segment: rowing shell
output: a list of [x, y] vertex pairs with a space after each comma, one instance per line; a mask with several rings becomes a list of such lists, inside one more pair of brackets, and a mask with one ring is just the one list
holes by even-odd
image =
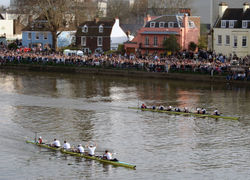
[[144, 109], [136, 107], [128, 107], [129, 109], [133, 109], [145, 111], [155, 112], [164, 113], [172, 114], [181, 115], [190, 115], [200, 117], [208, 117], [217, 119], [219, 118], [231, 120], [239, 120], [239, 117], [234, 117], [220, 116], [216, 115], [204, 114], [188, 113], [182, 112], [168, 111], [164, 110], [152, 109], [146, 108], [148, 109]]
[[26, 143], [34, 144], [35, 145], [45, 148], [57, 151], [60, 151], [61, 153], [68, 154], [79, 157], [83, 157], [83, 158], [95, 160], [103, 163], [111, 164], [115, 166], [119, 166], [128, 168], [135, 169], [136, 167], [137, 166], [133, 165], [123, 162], [119, 161], [115, 161], [105, 160], [99, 157], [94, 156], [90, 156], [88, 155], [75, 152], [68, 151], [61, 148], [52, 147], [48, 145], [44, 144], [40, 144], [33, 141], [26, 141]]

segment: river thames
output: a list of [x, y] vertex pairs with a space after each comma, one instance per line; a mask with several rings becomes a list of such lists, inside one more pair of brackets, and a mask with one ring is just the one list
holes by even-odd
[[[37, 72], [8, 71], [0, 70], [0, 141], [2, 145], [0, 153], [0, 180], [16, 179], [20, 180], [45, 179], [86, 179], [90, 180], [111, 179], [125, 180], [130, 179], [156, 180], [175, 179], [250, 179], [250, 87], [246, 85], [215, 84], [186, 81], [177, 81], [103, 76]], [[106, 148], [116, 153], [115, 157], [122, 161], [137, 165], [136, 170], [108, 165], [93, 161], [66, 155], [37, 147], [31, 144], [26, 144], [25, 140], [33, 140], [36, 132], [47, 142], [51, 142], [55, 137], [62, 142], [66, 139], [71, 145], [84, 144], [90, 141], [98, 143], [96, 154], [102, 154]], [[131, 106], [135, 107], [143, 103], [150, 105], [177, 106], [181, 108], [186, 106], [193, 110], [197, 107], [205, 107], [209, 113], [216, 108], [226, 116], [240, 117], [240, 121], [219, 119], [203, 118], [139, 111], [127, 108]]]

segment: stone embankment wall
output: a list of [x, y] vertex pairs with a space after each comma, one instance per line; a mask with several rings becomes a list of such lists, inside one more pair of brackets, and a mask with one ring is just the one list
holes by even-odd
[[194, 81], [211, 82], [218, 82], [229, 83], [227, 82], [235, 83], [250, 84], [250, 81], [240, 81], [238, 80], [228, 81], [225, 76], [212, 76], [205, 74], [199, 74], [177, 73], [155, 72], [150, 72], [131, 70], [112, 69], [98, 68], [76, 67], [55, 66], [31, 65], [1, 65], [0, 69], [7, 69], [31, 71], [42, 71], [49, 72], [78, 73], [85, 74], [106, 75], [120, 76], [127, 77], [152, 78], [178, 80]]

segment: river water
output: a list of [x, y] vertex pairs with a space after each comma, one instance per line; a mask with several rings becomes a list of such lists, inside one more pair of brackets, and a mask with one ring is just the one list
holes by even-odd
[[[16, 179], [20, 180], [35, 179], [117, 179], [121, 180], [132, 179], [159, 179], [250, 179], [250, 86], [233, 86], [229, 84], [217, 84], [149, 79], [129, 78], [119, 77], [35, 72], [5, 71], [1, 70], [0, 75], [0, 141], [2, 145], [0, 153], [0, 180]], [[66, 139], [71, 145], [84, 144], [95, 141], [98, 145], [97, 153], [101, 155], [106, 148], [116, 153], [115, 157], [123, 161], [136, 165], [137, 169], [133, 170], [122, 167], [117, 167], [66, 155], [37, 147], [31, 144], [26, 144], [25, 140], [33, 140], [36, 132], [50, 143], [55, 137], [62, 141]], [[190, 117], [139, 111], [127, 108], [130, 106], [137, 106], [142, 103], [149, 105], [169, 105], [181, 107], [189, 106], [193, 110], [197, 107], [204, 107], [210, 112], [217, 108], [226, 116], [241, 116], [239, 121], [206, 118]]]

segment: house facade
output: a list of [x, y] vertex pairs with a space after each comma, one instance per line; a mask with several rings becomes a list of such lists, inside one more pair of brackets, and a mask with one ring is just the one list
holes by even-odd
[[227, 56], [233, 55], [237, 55], [239, 57], [244, 57], [248, 55], [250, 55], [250, 50], [249, 45], [250, 41], [250, 14], [249, 3], [245, 3], [243, 4], [243, 8], [228, 8], [228, 7], [227, 3], [220, 3], [219, 6], [219, 18], [216, 23], [213, 30], [213, 48], [216, 53], [220, 53]]
[[9, 14], [7, 13], [5, 13], [4, 16], [0, 14], [0, 35], [1, 37], [5, 37], [7, 40], [11, 40], [22, 39], [22, 35], [21, 30], [24, 26], [20, 23], [20, 18], [14, 19], [9, 18]]
[[176, 36], [178, 42], [182, 50], [188, 49], [189, 43], [192, 42], [198, 44], [198, 40], [200, 35], [200, 17], [189, 16], [186, 14], [180, 14], [178, 15], [166, 15], [155, 17], [147, 16], [145, 25], [137, 33], [137, 35], [132, 41], [125, 43], [125, 48], [127, 53], [134, 53], [138, 52], [144, 55], [158, 54], [159, 55], [166, 53], [163, 46], [163, 41], [171, 35]]
[[128, 40], [128, 38], [126, 34], [121, 28], [119, 24], [119, 19], [115, 19], [115, 21], [101, 21], [97, 18], [96, 17], [94, 21], [89, 21], [85, 22], [79, 26], [79, 27], [76, 34], [76, 44], [78, 48], [83, 50], [85, 53], [89, 53], [102, 52], [110, 50], [115, 50], [117, 49], [119, 44], [123, 44], [124, 42]]
[[[22, 43], [23, 47], [34, 48], [49, 49], [52, 47], [53, 43], [53, 39], [52, 34], [48, 26], [48, 22], [45, 17], [42, 16], [33, 21], [30, 21], [28, 25], [22, 30]], [[57, 47], [65, 47], [70, 45], [75, 42], [75, 29], [71, 30], [68, 28], [64, 28], [66, 29], [61, 29], [57, 38]]]

